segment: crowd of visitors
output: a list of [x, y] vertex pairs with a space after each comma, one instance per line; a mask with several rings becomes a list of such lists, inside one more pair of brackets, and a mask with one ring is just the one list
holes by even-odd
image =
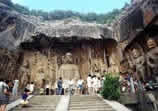
[[[87, 78], [85, 80], [82, 78], [81, 77], [77, 80], [72, 79], [68, 80], [63, 80], [62, 77], [59, 77], [58, 81], [57, 79], [55, 85], [51, 86], [48, 80], [48, 84], [45, 84], [45, 86], [39, 89], [37, 94], [44, 95], [55, 95], [53, 94], [60, 95], [64, 95], [68, 94], [73, 95], [95, 95], [99, 93], [103, 87], [105, 78], [104, 76], [98, 76], [89, 74]], [[13, 81], [0, 79], [0, 111], [5, 111], [6, 107], [9, 102], [9, 99], [10, 97], [15, 98], [19, 96], [19, 81], [20, 80], [16, 79]], [[121, 91], [122, 93], [126, 92], [130, 93], [130, 92], [134, 93], [137, 92], [138, 88], [139, 86], [140, 88], [139, 81], [138, 82], [136, 78], [134, 78], [128, 74], [123, 76], [124, 80], [120, 80], [121, 86]], [[28, 99], [27, 99], [30, 94], [35, 94], [35, 88], [37, 91], [36, 85], [33, 83], [35, 82], [28, 82], [22, 93], [21, 99], [22, 98], [21, 104], [25, 106], [26, 105], [28, 104]], [[140, 85], [142, 86], [144, 90], [152, 90], [156, 87], [153, 86], [155, 85], [151, 80], [150, 82], [142, 84]], [[158, 87], [158, 84], [156, 84], [157, 85]]]
[[80, 95], [84, 94], [89, 95], [87, 94], [92, 95], [94, 95], [100, 92], [102, 87], [103, 87], [103, 81], [105, 80], [104, 76], [100, 77], [98, 77], [95, 75], [93, 75], [93, 76], [89, 74], [86, 80], [84, 80], [81, 78], [76, 81], [74, 80], [73, 79], [68, 81], [62, 80], [61, 76], [57, 82], [56, 87], [56, 94], [59, 95], [63, 95], [69, 92], [72, 95], [77, 94], [75, 95]]
[[[89, 95], [87, 94], [92, 95], [97, 94], [101, 89], [103, 85], [104, 76], [102, 77], [98, 77], [95, 75], [90, 75], [90, 73], [86, 80], [84, 80], [80, 77], [77, 81], [72, 79], [70, 80], [63, 80], [61, 76], [57, 81], [56, 80], [55, 87], [51, 87], [51, 85], [47, 84], [46, 83], [44, 88], [40, 88], [39, 93], [39, 94], [44, 95], [48, 95], [52, 94], [61, 95], [69, 94], [74, 95], [80, 95], [84, 94]], [[15, 99], [19, 97], [20, 96], [19, 91], [19, 80], [17, 79], [13, 80], [15, 81], [7, 80], [0, 79], [0, 111], [5, 111], [6, 109], [7, 104], [9, 104], [9, 98], [15, 98]], [[28, 99], [27, 99], [30, 94], [35, 94], [35, 90], [36, 88], [34, 82], [29, 82], [28, 84], [27, 82], [26, 88], [25, 86], [23, 90], [24, 91], [20, 90], [22, 92], [21, 99], [22, 99], [21, 104], [25, 106], [26, 105], [28, 104]]]
[[120, 80], [121, 86], [121, 92], [124, 93], [134, 93], [138, 92], [138, 90], [146, 91], [150, 91], [157, 90], [158, 88], [158, 83], [151, 80], [149, 81], [145, 81], [147, 82], [140, 80], [136, 79], [136, 77], [134, 76], [131, 75], [133, 74], [124, 74], [122, 77], [121, 75], [122, 79]]

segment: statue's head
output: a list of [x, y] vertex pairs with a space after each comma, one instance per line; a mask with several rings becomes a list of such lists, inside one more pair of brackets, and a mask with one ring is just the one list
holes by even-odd
[[139, 50], [135, 48], [132, 50], [133, 56], [135, 58], [136, 58], [140, 56], [141, 55]]
[[147, 41], [147, 45], [149, 49], [151, 49], [157, 47], [157, 43], [156, 42], [153, 38], [149, 38]]
[[65, 58], [65, 63], [70, 64], [74, 63], [73, 62], [72, 55], [71, 53], [66, 53]]

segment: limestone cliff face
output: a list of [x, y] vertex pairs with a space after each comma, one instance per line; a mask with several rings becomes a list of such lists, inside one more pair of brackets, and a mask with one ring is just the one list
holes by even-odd
[[41, 34], [42, 34], [48, 37], [49, 38], [60, 38], [58, 39], [67, 38], [74, 38], [76, 37], [82, 39], [87, 39], [91, 38], [94, 39], [111, 38], [112, 36], [112, 31], [105, 25], [100, 25], [95, 23], [91, 23], [81, 22], [82, 21], [75, 19], [77, 20], [70, 19], [59, 21], [43, 21], [39, 18], [38, 17], [30, 16], [23, 15], [15, 11], [6, 3], [2, 2], [4, 0], [0, 1], [0, 42], [0, 47], [4, 48], [13, 49], [17, 49], [20, 45], [21, 43], [31, 41], [33, 40], [33, 36], [37, 36]]
[[133, 40], [152, 23], [158, 14], [158, 4], [157, 0], [133, 0], [134, 3], [132, 4], [123, 11], [118, 18], [113, 24], [113, 33], [115, 37], [116, 38], [117, 38], [119, 42], [123, 42], [128, 45]]
[[0, 14], [0, 47], [2, 48], [6, 48], [10, 50], [13, 50], [18, 48], [21, 43], [29, 39], [30, 41], [30, 36], [32, 32], [33, 32], [35, 27], [32, 23], [28, 22], [25, 20], [23, 18], [20, 14], [10, 9], [7, 10], [3, 5], [0, 5], [0, 11], [1, 9]]
[[105, 25], [104, 25], [93, 23], [82, 22], [78, 19], [65, 19], [67, 20], [59, 21], [49, 21], [41, 22], [38, 26], [35, 31], [35, 33], [40, 34], [40, 33], [44, 34], [49, 37], [64, 38], [76, 37], [80, 39], [95, 39], [110, 38], [112, 37], [112, 33], [110, 29]]
[[[70, 78], [77, 78], [81, 77], [85, 79], [88, 75], [88, 73], [95, 74], [100, 76], [106, 72], [119, 72], [119, 62], [120, 56], [114, 56], [120, 54], [117, 45], [117, 38], [112, 36], [112, 28], [100, 24], [83, 22], [77, 19], [70, 19], [58, 21], [44, 21], [38, 17], [30, 16], [23, 15], [13, 10], [9, 4], [8, 6], [9, 1], [1, 2], [0, 0], [0, 48], [7, 50], [7, 52], [4, 52], [4, 55], [11, 56], [9, 62], [1, 62], [0, 70], [3, 69], [0, 75], [5, 75], [7, 76], [12, 75], [12, 79], [16, 77], [20, 79], [22, 85], [26, 85], [27, 81], [28, 82], [34, 81], [38, 87], [43, 87], [43, 79], [47, 83], [52, 85], [59, 76], [69, 79]], [[67, 57], [66, 54], [71, 53], [72, 62], [65, 62]], [[9, 73], [3, 70], [6, 68], [9, 69], [11, 66], [13, 71]], [[7, 55], [8, 51], [10, 53], [15, 53], [16, 57], [10, 54]]]

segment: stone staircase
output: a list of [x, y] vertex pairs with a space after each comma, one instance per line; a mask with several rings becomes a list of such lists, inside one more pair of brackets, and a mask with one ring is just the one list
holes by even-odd
[[70, 98], [70, 102], [68, 111], [115, 111], [112, 107], [105, 103], [102, 99], [97, 96], [71, 96]]
[[60, 96], [34, 96], [29, 102], [29, 103], [28, 107], [21, 107], [20, 105], [16, 107], [12, 110], [10, 111], [55, 111], [55, 109], [60, 99]]
[[[27, 107], [23, 107], [20, 105], [11, 110], [12, 111], [61, 111], [62, 108], [62, 111], [115, 111], [112, 107], [105, 102], [100, 97], [96, 96], [88, 96], [82, 95], [82, 96], [77, 95], [75, 96], [70, 96], [70, 101], [69, 102], [69, 97], [67, 98], [66, 99], [67, 103], [70, 103], [66, 105], [66, 103], [64, 102], [63, 97], [67, 97], [65, 96], [35, 96], [30, 99], [29, 104]], [[60, 107], [59, 109], [57, 108], [57, 104], [59, 108]], [[67, 106], [65, 108], [64, 105], [65, 105]], [[62, 104], [61, 102], [62, 100]]]

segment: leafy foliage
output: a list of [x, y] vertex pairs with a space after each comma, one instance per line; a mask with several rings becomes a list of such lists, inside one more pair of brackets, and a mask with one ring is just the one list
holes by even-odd
[[85, 14], [68, 10], [69, 11], [57, 10], [49, 12], [47, 12], [40, 10], [28, 10], [30, 9], [24, 6], [22, 6], [18, 4], [14, 4], [13, 6], [13, 10], [14, 9], [19, 12], [27, 15], [39, 16], [43, 18], [45, 20], [60, 20], [70, 18], [79, 18], [83, 21], [92, 22], [96, 21], [95, 22], [103, 24], [105, 23], [110, 24], [121, 12], [122, 11], [118, 9], [114, 9], [113, 11], [106, 14], [98, 14], [91, 12], [93, 13], [87, 13]]
[[101, 95], [105, 98], [103, 99], [114, 100], [118, 100], [120, 97], [120, 88], [119, 77], [117, 76], [112, 76], [112, 74], [106, 74], [105, 77], [106, 79], [104, 81], [103, 90], [102, 88]]

